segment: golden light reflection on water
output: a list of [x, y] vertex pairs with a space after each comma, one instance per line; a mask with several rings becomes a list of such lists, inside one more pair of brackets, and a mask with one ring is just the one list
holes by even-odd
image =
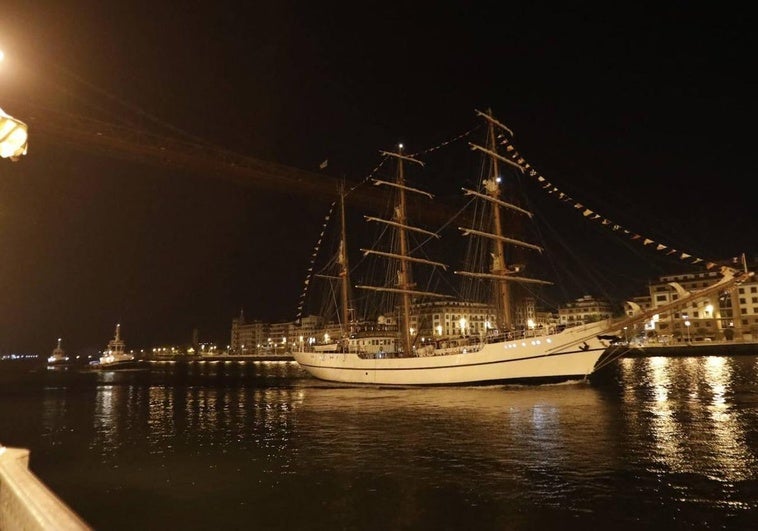
[[295, 435], [308, 443], [302, 454], [304, 468], [331, 467], [336, 473], [345, 475], [398, 473], [419, 478], [435, 477], [445, 471], [457, 480], [495, 487], [502, 479], [504, 470], [512, 471], [539, 490], [544, 499], [561, 497], [561, 491], [556, 491], [554, 473], [559, 470], [578, 477], [588, 472], [587, 460], [592, 460], [592, 469], [616, 460], [614, 422], [609, 408], [605, 406], [602, 394], [589, 385], [572, 383], [566, 385], [469, 387], [406, 389], [337, 387], [304, 389], [297, 410]]
[[[734, 399], [735, 392], [734, 385], [738, 377], [733, 366], [739, 362], [739, 358], [714, 356], [682, 358], [657, 357], [621, 360], [621, 371], [625, 382], [633, 382], [633, 387], [624, 388], [625, 413], [629, 421], [631, 432], [636, 432], [640, 441], [653, 440], [654, 444], [645, 451], [652, 451], [651, 457], [656, 464], [675, 472], [700, 474], [721, 482], [732, 483], [754, 477], [757, 463], [755, 451], [748, 445], [747, 434], [750, 427]], [[752, 379], [757, 374], [753, 366]]]
[[[46, 373], [43, 397], [6, 423], [16, 440], [38, 436], [41, 420], [46, 444], [56, 444], [46, 456], [41, 445], [33, 450], [45, 474], [61, 474], [75, 497], [89, 484], [88, 500], [109, 519], [113, 517], [109, 504], [118, 499], [120, 514], [140, 514], [143, 522], [155, 522], [155, 510], [167, 500], [194, 500], [181, 506], [190, 529], [213, 507], [213, 521], [202, 528], [235, 528], [219, 524], [218, 516], [256, 505], [239, 520], [249, 522], [268, 514], [267, 529], [299, 510], [291, 528], [303, 528], [327, 514], [356, 514], [330, 521], [332, 529], [354, 528], [381, 503], [382, 528], [412, 528], [421, 507], [442, 516], [435, 528], [445, 528], [445, 511], [473, 515], [488, 507], [490, 516], [502, 517], [496, 528], [551, 529], [538, 515], [553, 511], [562, 523], [589, 514], [583, 528], [658, 529], [674, 521], [682, 528], [699, 529], [705, 520], [712, 529], [755, 529], [739, 523], [753, 522], [758, 464], [756, 460], [758, 357], [624, 358], [603, 385], [582, 384], [414, 389], [337, 386], [318, 382], [285, 364], [173, 364], [157, 365], [147, 374], [55, 377]], [[15, 408], [0, 401], [0, 418], [11, 418]], [[511, 525], [524, 514], [530, 517], [521, 525]], [[468, 525], [464, 528], [495, 528], [487, 525]]]
[[96, 447], [104, 453], [111, 453], [118, 445], [118, 419], [115, 413], [117, 396], [119, 390], [112, 385], [98, 387], [95, 399], [94, 425], [95, 433], [92, 443], [92, 447]]
[[712, 458], [715, 462], [714, 467], [719, 473], [715, 479], [722, 479], [731, 482], [751, 478], [756, 464], [756, 457], [747, 444], [744, 423], [739, 415], [727, 401], [727, 394], [735, 391], [730, 387], [734, 377], [732, 368], [727, 358], [715, 357], [709, 357], [705, 359], [706, 381], [711, 386], [711, 404], [709, 408], [711, 421], [713, 428], [713, 445]]
[[[199, 449], [215, 446], [250, 446], [267, 449], [272, 455], [280, 453], [291, 437], [291, 410], [299, 400], [297, 391], [288, 387], [247, 387], [257, 378], [271, 379], [286, 378], [298, 367], [285, 363], [260, 363], [217, 362], [191, 364], [178, 384], [175, 380], [178, 368], [172, 363], [162, 364], [171, 384], [165, 385], [146, 379], [140, 382], [139, 375], [118, 374], [113, 372], [98, 374], [93, 404], [92, 418], [94, 433], [89, 449], [104, 457], [111, 455], [143, 436], [151, 453], [158, 454], [170, 453], [178, 446], [190, 446]], [[45, 407], [48, 418], [46, 422], [52, 429], [61, 415], [58, 407]]]

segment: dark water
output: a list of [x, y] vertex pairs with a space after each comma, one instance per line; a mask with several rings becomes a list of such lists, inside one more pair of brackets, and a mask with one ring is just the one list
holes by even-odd
[[758, 355], [730, 357], [656, 358], [626, 359], [596, 382], [557, 385], [471, 388], [393, 389], [336, 386], [312, 380], [293, 363], [159, 364], [150, 373], [103, 373], [52, 372], [19, 362], [0, 362], [0, 444], [31, 449], [30, 468], [91, 525], [99, 530], [304, 529], [524, 529], [707, 529], [758, 530]]

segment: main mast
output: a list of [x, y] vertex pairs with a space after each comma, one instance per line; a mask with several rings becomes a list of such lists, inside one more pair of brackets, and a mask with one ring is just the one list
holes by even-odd
[[398, 192], [398, 202], [394, 219], [400, 226], [398, 237], [399, 254], [401, 257], [399, 265], [397, 288], [401, 290], [401, 320], [399, 327], [404, 355], [409, 357], [412, 346], [410, 329], [411, 297], [409, 290], [413, 287], [407, 255], [409, 255], [408, 248], [407, 234], [405, 229], [407, 222], [404, 167], [402, 153], [403, 147], [401, 143], [398, 149], [397, 180]]
[[518, 164], [498, 154], [496, 128], [511, 133], [509, 129], [494, 118], [490, 109], [485, 113], [477, 111], [478, 115], [488, 122], [486, 147], [470, 143], [471, 148], [485, 154], [489, 159], [489, 175], [482, 184], [484, 193], [463, 188], [465, 195], [474, 196], [490, 204], [492, 208], [492, 215], [489, 232], [467, 227], [459, 227], [464, 236], [473, 236], [489, 239], [491, 243], [491, 255], [492, 259], [487, 272], [455, 271], [459, 275], [493, 280], [497, 326], [500, 331], [509, 330], [513, 325], [513, 315], [509, 282], [544, 284], [552, 284], [547, 281], [520, 276], [521, 271], [519, 267], [507, 266], [505, 255], [505, 244], [518, 246], [542, 252], [542, 247], [506, 236], [504, 232], [501, 208], [505, 208], [531, 218], [533, 213], [501, 199], [499, 167], [498, 162], [503, 162], [524, 171]]
[[412, 231], [433, 238], [439, 238], [437, 234], [408, 224], [406, 192], [421, 194], [433, 199], [432, 194], [407, 186], [405, 182], [404, 163], [406, 161], [424, 166], [422, 162], [403, 154], [403, 146], [399, 145], [397, 153], [387, 152], [382, 152], [383, 155], [395, 158], [397, 162], [395, 181], [391, 182], [376, 179], [372, 180], [375, 185], [389, 186], [396, 190], [396, 202], [394, 206], [392, 219], [388, 220], [374, 217], [366, 216], [367, 221], [372, 221], [384, 224], [394, 229], [396, 234], [397, 242], [393, 252], [384, 252], [371, 249], [361, 249], [365, 255], [374, 255], [396, 260], [398, 264], [396, 281], [393, 287], [387, 287], [363, 285], [356, 285], [357, 288], [400, 294], [400, 300], [398, 332], [402, 346], [404, 356], [413, 356], [413, 340], [410, 328], [412, 296], [446, 298], [448, 296], [437, 293], [420, 291], [416, 290], [411, 271], [411, 263], [417, 263], [446, 268], [445, 264], [412, 256], [409, 250], [408, 233]]
[[[495, 282], [495, 306], [497, 310], [497, 325], [500, 330], [508, 330], [513, 326], [509, 284], [502, 277], [506, 274], [507, 270], [503, 237], [501, 211], [496, 205], [493, 209], [492, 229], [496, 239], [493, 240], [493, 256], [491, 268], [491, 273], [499, 278]], [[495, 201], [500, 201], [500, 187], [496, 185], [500, 180], [498, 161], [496, 157], [491, 157], [489, 182], [491, 185], [486, 186], [486, 192]], [[488, 149], [496, 153], [496, 139], [491, 110], [487, 110], [488, 125]]]

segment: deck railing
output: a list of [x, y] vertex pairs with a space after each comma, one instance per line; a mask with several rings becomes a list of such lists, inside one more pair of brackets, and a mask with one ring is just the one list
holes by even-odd
[[36, 476], [28, 469], [29, 449], [11, 448], [0, 445], [0, 530], [84, 531], [93, 529], [61, 500]]

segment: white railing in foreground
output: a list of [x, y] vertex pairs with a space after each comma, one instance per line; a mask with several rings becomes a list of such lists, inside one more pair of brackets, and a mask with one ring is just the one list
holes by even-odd
[[0, 446], [0, 530], [19, 530], [80, 531], [93, 529], [61, 500], [35, 475], [28, 469], [29, 449], [11, 448]]

